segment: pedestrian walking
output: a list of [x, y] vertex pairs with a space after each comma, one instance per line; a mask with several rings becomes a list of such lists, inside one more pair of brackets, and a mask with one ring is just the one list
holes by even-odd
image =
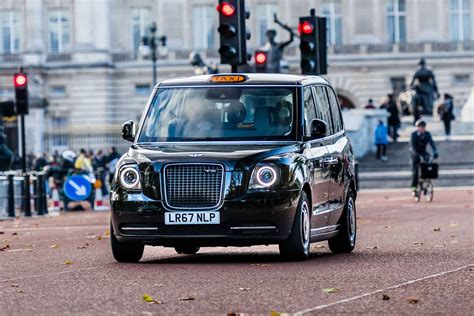
[[389, 114], [388, 121], [388, 132], [394, 143], [395, 141], [396, 143], [398, 136], [399, 138], [398, 131], [401, 122], [400, 119], [399, 114], [399, 110], [397, 105], [393, 94], [389, 94], [388, 96], [387, 94], [388, 100], [387, 106], [386, 110], [387, 110]]
[[451, 134], [451, 123], [454, 119], [455, 121], [454, 108], [454, 100], [453, 96], [448, 93], [444, 94], [444, 99], [443, 103], [439, 106], [438, 110], [438, 114], [439, 114], [441, 119], [444, 123], [445, 131], [446, 136], [449, 137]]
[[375, 130], [375, 144], [377, 148], [376, 155], [377, 160], [382, 160], [380, 161], [386, 162], [388, 159], [386, 155], [386, 153], [388, 142], [387, 128], [384, 123], [383, 120], [379, 120], [378, 125]]

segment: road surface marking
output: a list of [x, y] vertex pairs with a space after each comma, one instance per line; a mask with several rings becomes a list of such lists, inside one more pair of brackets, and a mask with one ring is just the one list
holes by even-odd
[[395, 285], [374, 291], [341, 300], [335, 302], [317, 306], [305, 310], [299, 311], [294, 313], [294, 315], [303, 315], [314, 311], [323, 309], [329, 307], [349, 302], [370, 296], [381, 293], [386, 291], [396, 289], [408, 285], [422, 281], [434, 278], [469, 268], [474, 267], [474, 264], [470, 264], [450, 270], [431, 275], [426, 276], [421, 278], [415, 279]]

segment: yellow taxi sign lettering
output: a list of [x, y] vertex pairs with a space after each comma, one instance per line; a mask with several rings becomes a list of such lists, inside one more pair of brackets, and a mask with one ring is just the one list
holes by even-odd
[[247, 79], [245, 76], [241, 75], [215, 75], [210, 77], [210, 82], [219, 83], [236, 83], [245, 81]]

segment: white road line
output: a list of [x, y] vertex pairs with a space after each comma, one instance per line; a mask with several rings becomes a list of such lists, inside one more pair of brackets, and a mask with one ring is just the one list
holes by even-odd
[[[376, 188], [378, 189], [362, 189], [358, 192], [361, 193], [380, 193], [401, 192], [408, 192], [412, 193], [410, 188], [392, 188], [382, 189]], [[435, 190], [438, 191], [451, 191], [470, 190], [474, 190], [474, 186], [435, 186]]]
[[[378, 178], [387, 177], [402, 177], [411, 176], [411, 170], [402, 170], [400, 171], [384, 171], [364, 172], [360, 172], [359, 175], [360, 179]], [[474, 175], [474, 169], [449, 169], [447, 170], [440, 170], [439, 175], [451, 176], [460, 175]]]
[[317, 306], [305, 310], [299, 311], [294, 313], [294, 315], [303, 315], [314, 311], [323, 309], [329, 307], [349, 302], [370, 296], [381, 293], [386, 291], [396, 289], [408, 285], [418, 282], [437, 277], [456, 272], [467, 268], [474, 267], [474, 264], [470, 264], [454, 269], [446, 271], [416, 279], [405, 282], [395, 285], [374, 291], [363, 294], [331, 303]]

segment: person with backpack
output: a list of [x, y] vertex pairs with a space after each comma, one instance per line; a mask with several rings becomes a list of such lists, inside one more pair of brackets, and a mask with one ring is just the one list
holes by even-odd
[[445, 94], [444, 95], [444, 100], [443, 102], [438, 109], [438, 113], [440, 117], [444, 124], [446, 136], [449, 137], [451, 133], [451, 121], [455, 120], [454, 109], [454, 100], [453, 96], [447, 93]]

